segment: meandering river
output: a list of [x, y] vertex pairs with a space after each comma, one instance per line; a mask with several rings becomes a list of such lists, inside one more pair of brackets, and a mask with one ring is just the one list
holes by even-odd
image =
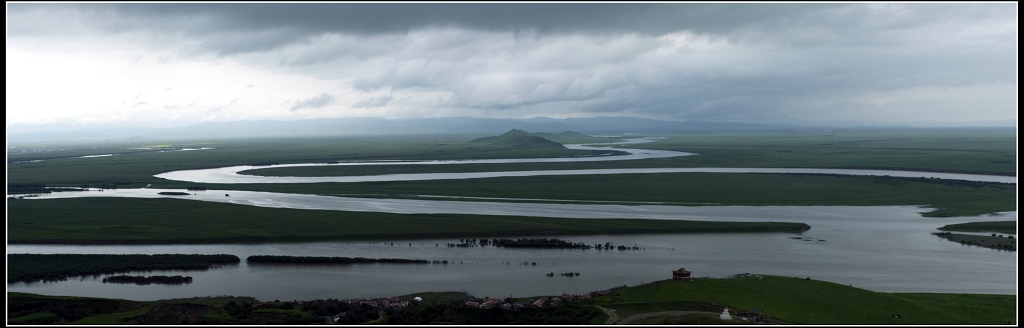
[[390, 174], [363, 176], [290, 177], [244, 175], [239, 172], [269, 168], [324, 166], [408, 165], [449, 165], [472, 164], [584, 162], [633, 160], [664, 158], [697, 155], [692, 153], [674, 151], [622, 148], [613, 148], [614, 145], [625, 145], [652, 142], [658, 139], [644, 138], [612, 143], [606, 143], [601, 146], [577, 144], [566, 145], [568, 149], [585, 150], [599, 150], [625, 152], [625, 155], [615, 155], [588, 157], [455, 160], [402, 161], [373, 161], [322, 163], [285, 164], [258, 166], [247, 165], [205, 169], [171, 171], [155, 175], [163, 179], [201, 183], [235, 184], [252, 183], [313, 183], [336, 182], [340, 183], [363, 182], [412, 181], [534, 176], [567, 175], [589, 175], [657, 173], [787, 173], [860, 175], [949, 179], [989, 182], [1016, 183], [1016, 177], [945, 173], [881, 170], [794, 168], [724, 168], [714, 167], [692, 168], [636, 168], [557, 170], [515, 171], [447, 173]]
[[[492, 247], [448, 248], [442, 246], [459, 240], [399, 240], [383, 242], [346, 242], [240, 245], [156, 245], [148, 246], [8, 245], [6, 253], [197, 254], [271, 255], [334, 256], [447, 260], [452, 264], [409, 265], [389, 264], [349, 265], [234, 265], [212, 270], [173, 273], [194, 276], [194, 283], [181, 286], [146, 286], [103, 284], [101, 278], [86, 277], [58, 283], [8, 284], [8, 291], [145, 300], [214, 295], [252, 296], [262, 300], [393, 296], [425, 291], [465, 291], [481, 297], [523, 296], [577, 293], [670, 278], [670, 271], [683, 266], [698, 276], [720, 277], [745, 272], [825, 280], [885, 292], [1016, 293], [1016, 253], [961, 245], [930, 235], [936, 228], [955, 222], [1017, 220], [1017, 211], [976, 218], [924, 218], [918, 214], [928, 209], [907, 206], [694, 206], [480, 202], [444, 200], [375, 199], [228, 190], [196, 191], [187, 196], [158, 195], [163, 190], [142, 188], [44, 194], [31, 199], [98, 197], [178, 198], [268, 207], [401, 213], [445, 213], [582, 218], [586, 219], [633, 218], [676, 220], [804, 222], [813, 227], [805, 233], [656, 234], [601, 236], [559, 236], [572, 242], [596, 243], [643, 247], [637, 251], [505, 249]], [[236, 174], [255, 167], [239, 167], [169, 172], [158, 176], [168, 179], [212, 183], [286, 183], [311, 182], [400, 181], [539, 175], [683, 172], [857, 174], [926, 177], [1016, 183], [1016, 178], [918, 172], [861, 170], [730, 168], [575, 170], [389, 175], [350, 177], [259, 177]], [[692, 155], [688, 153], [615, 148], [630, 155], [583, 158], [512, 160], [481, 160], [487, 163], [509, 163], [513, 161], [562, 161], [631, 159]], [[424, 161], [339, 163], [331, 165], [449, 164], [482, 163], [478, 161]], [[569, 278], [556, 275], [565, 272], [579, 272], [581, 276]], [[294, 164], [274, 166], [305, 166], [326, 164]]]

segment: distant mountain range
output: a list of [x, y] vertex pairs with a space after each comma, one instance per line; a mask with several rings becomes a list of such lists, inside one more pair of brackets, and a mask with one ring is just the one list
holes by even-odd
[[141, 128], [121, 129], [114, 128], [67, 131], [11, 132], [7, 134], [8, 142], [39, 141], [51, 140], [126, 139], [130, 137], [140, 137], [148, 139], [175, 139], [303, 136], [390, 135], [440, 134], [498, 134], [514, 129], [532, 132], [557, 133], [571, 130], [586, 134], [665, 133], [679, 133], [792, 129], [801, 127], [773, 124], [690, 121], [671, 121], [626, 117], [605, 117], [554, 119], [550, 118], [512, 119], [479, 118], [461, 117], [402, 119], [368, 118], [339, 118], [286, 121], [263, 120], [199, 123], [183, 127], [152, 129]]

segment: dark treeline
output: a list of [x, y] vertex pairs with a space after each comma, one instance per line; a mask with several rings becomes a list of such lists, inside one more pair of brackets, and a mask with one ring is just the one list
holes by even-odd
[[52, 316], [44, 317], [26, 322], [18, 322], [18, 324], [41, 325], [61, 324], [96, 315], [130, 311], [142, 308], [145, 303], [133, 301], [108, 299], [84, 298], [71, 298], [67, 299], [26, 297], [7, 295], [7, 309], [8, 324], [14, 324], [9, 319], [39, 313], [53, 313]]
[[68, 277], [117, 273], [133, 271], [168, 270], [205, 270], [218, 265], [239, 263], [240, 259], [234, 255], [201, 255], [169, 254], [147, 255], [71, 254], [8, 254], [8, 283], [19, 282], [54, 281], [66, 280]]
[[[353, 304], [337, 299], [302, 301], [279, 301], [255, 302], [251, 300], [231, 301], [222, 306], [196, 303], [176, 303], [146, 302], [89, 298], [71, 298], [65, 299], [23, 295], [8, 295], [7, 310], [9, 323], [35, 325], [67, 324], [83, 318], [104, 314], [124, 313], [124, 319], [113, 319], [123, 323], [139, 325], [268, 325], [273, 324], [304, 325], [329, 323], [347, 325], [362, 324], [379, 319], [379, 308], [361, 304]], [[401, 310], [386, 310], [382, 324], [393, 325], [418, 325], [433, 324], [456, 325], [464, 324], [481, 325], [487, 324], [530, 325], [586, 325], [601, 313], [600, 309], [584, 304], [563, 304], [538, 308], [517, 308], [512, 310], [471, 308], [464, 305], [462, 301], [452, 301], [447, 303], [427, 304], [414, 304]], [[11, 322], [11, 318], [18, 318], [33, 314], [45, 314], [32, 319]], [[146, 307], [152, 307], [145, 311], [136, 311]]]
[[420, 264], [430, 264], [432, 261], [412, 259], [389, 259], [385, 258], [379, 259], [374, 259], [358, 257], [351, 258], [349, 257], [323, 257], [301, 256], [286, 256], [264, 255], [254, 255], [246, 258], [246, 263], [271, 263], [294, 264], [353, 264], [376, 263]]
[[189, 186], [185, 189], [192, 191], [204, 191], [208, 189], [206, 187], [194, 186]]
[[616, 246], [610, 243], [590, 245], [558, 239], [536, 238], [504, 239], [489, 239], [481, 238], [479, 239], [461, 239], [459, 244], [451, 243], [446, 244], [447, 247], [477, 247], [488, 246], [518, 248], [546, 248], [571, 249], [626, 250], [641, 250], [641, 247]]
[[156, 284], [170, 285], [187, 284], [192, 283], [193, 278], [189, 276], [183, 276], [179, 275], [173, 276], [165, 276], [161, 275], [155, 276], [138, 276], [119, 275], [103, 278], [102, 283], [115, 283], [143, 285]]
[[601, 314], [601, 310], [594, 307], [577, 304], [563, 304], [556, 307], [526, 308], [520, 308], [513, 310], [502, 310], [499, 306], [490, 309], [470, 308], [457, 301], [440, 304], [421, 304], [392, 312], [387, 315], [387, 325], [418, 325], [435, 324], [458, 325], [589, 325], [591, 320]]

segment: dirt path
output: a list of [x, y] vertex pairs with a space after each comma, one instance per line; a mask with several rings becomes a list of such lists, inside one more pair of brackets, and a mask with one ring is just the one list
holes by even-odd
[[616, 310], [604, 308], [605, 307], [594, 305], [598, 308], [608, 315], [608, 319], [606, 320], [605, 324], [609, 325], [614, 324], [619, 320], [619, 316], [615, 313], [617, 311]]
[[706, 314], [719, 315], [720, 313], [713, 312], [691, 311], [665, 311], [661, 312], [654, 312], [638, 314], [627, 317], [615, 323], [615, 324], [619, 325], [623, 325], [632, 323], [639, 320], [648, 318], [652, 317], [663, 316], [677, 315], [702, 314]]
[[378, 314], [379, 316], [379, 318], [371, 321], [366, 322], [366, 324], [375, 324], [380, 322], [384, 320], [384, 311], [382, 310], [380, 310]]

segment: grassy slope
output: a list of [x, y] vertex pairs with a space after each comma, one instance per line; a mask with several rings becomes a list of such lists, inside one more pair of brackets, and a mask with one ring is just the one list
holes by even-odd
[[503, 216], [446, 215], [420, 215], [269, 208], [172, 199], [93, 198], [89, 199], [8, 200], [8, 243], [36, 242], [57, 243], [77, 242], [90, 243], [157, 243], [266, 242], [467, 237], [523, 236], [589, 234], [756, 231], [797, 231], [808, 228], [805, 224], [789, 223], [743, 223], [654, 220], [592, 220]]
[[970, 232], [993, 232], [1011, 234], [1017, 234], [1017, 221], [995, 221], [993, 222], [975, 222], [956, 224], [945, 225], [937, 230], [947, 231]]
[[[750, 277], [735, 279], [699, 279], [689, 282], [666, 280], [624, 289], [598, 299], [604, 307], [640, 307], [658, 311], [672, 308], [679, 309], [689, 302], [709, 304], [712, 300], [736, 310], [762, 309], [766, 315], [788, 322], [804, 324], [890, 324], [893, 320], [898, 324], [1004, 324], [1008, 321], [1016, 322], [1016, 295], [880, 293], [823, 281], [807, 280], [790, 277], [764, 276], [763, 281]], [[893, 319], [892, 314], [899, 314], [901, 318]], [[631, 312], [619, 315], [626, 316]]]

